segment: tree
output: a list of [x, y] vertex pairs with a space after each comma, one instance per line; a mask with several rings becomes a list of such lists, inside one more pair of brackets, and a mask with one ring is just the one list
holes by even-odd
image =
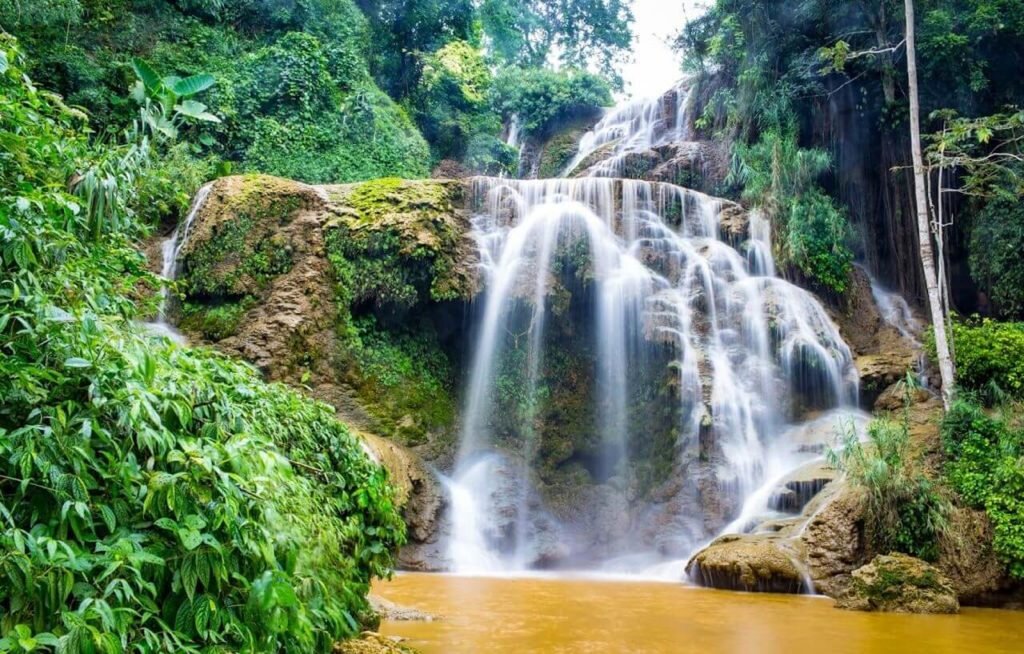
[[627, 3], [622, 0], [483, 0], [480, 6], [480, 15], [484, 31], [494, 55], [509, 64], [541, 68], [548, 63], [552, 52], [557, 52], [562, 65], [584, 68], [595, 63], [603, 74], [615, 77], [614, 65], [632, 42], [632, 13]]
[[906, 49], [910, 114], [911, 147], [914, 173], [915, 199], [918, 231], [919, 251], [927, 292], [929, 307], [935, 335], [936, 353], [940, 370], [943, 402], [946, 409], [950, 409], [954, 385], [954, 370], [946, 328], [946, 313], [939, 286], [932, 243], [932, 227], [927, 194], [928, 180], [922, 153], [920, 126], [920, 109], [918, 87], [913, 0], [905, 0]]

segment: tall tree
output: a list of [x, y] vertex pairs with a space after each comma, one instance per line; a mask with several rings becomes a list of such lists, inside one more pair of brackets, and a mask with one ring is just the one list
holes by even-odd
[[631, 24], [633, 19], [629, 4], [624, 0], [483, 0], [480, 6], [481, 21], [493, 54], [508, 63], [531, 67], [544, 67], [554, 52], [562, 64], [582, 68], [597, 67], [603, 74], [615, 76], [614, 64], [627, 50], [632, 42]]
[[906, 45], [912, 157], [914, 170], [915, 197], [920, 257], [927, 291], [929, 305], [935, 336], [936, 350], [942, 385], [942, 396], [946, 410], [950, 407], [954, 384], [954, 370], [946, 328], [946, 315], [940, 291], [932, 243], [932, 234], [927, 196], [927, 174], [923, 160], [920, 127], [920, 108], [918, 86], [915, 33], [915, 16], [913, 0], [905, 0]]

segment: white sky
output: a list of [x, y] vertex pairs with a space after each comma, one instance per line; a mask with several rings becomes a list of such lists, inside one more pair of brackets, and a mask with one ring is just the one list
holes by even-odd
[[621, 69], [626, 85], [624, 97], [644, 97], [657, 95], [667, 90], [681, 77], [681, 59], [670, 47], [671, 42], [688, 20], [698, 17], [707, 5], [707, 0], [632, 0], [632, 8], [635, 20], [633, 27], [635, 38], [632, 58]]

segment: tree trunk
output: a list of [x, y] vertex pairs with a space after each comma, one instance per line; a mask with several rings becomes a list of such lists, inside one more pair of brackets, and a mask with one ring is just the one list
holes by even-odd
[[926, 188], [927, 182], [922, 153], [920, 130], [920, 112], [918, 88], [913, 0], [905, 0], [908, 88], [910, 107], [911, 146], [914, 170], [916, 208], [920, 255], [927, 292], [932, 322], [935, 334], [936, 349], [941, 378], [943, 403], [948, 411], [950, 405], [954, 386], [954, 371], [946, 329], [946, 323], [936, 270], [933, 248]]

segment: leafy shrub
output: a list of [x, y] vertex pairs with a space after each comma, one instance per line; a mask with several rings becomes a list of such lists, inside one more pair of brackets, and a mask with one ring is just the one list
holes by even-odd
[[1004, 421], [989, 416], [979, 407], [965, 401], [957, 401], [945, 417], [942, 425], [943, 445], [948, 458], [946, 473], [951, 483], [970, 506], [985, 509], [993, 524], [995, 533], [993, 548], [1013, 577], [1024, 580], [1024, 433], [1007, 425]]
[[503, 116], [519, 115], [524, 133], [537, 136], [546, 135], [562, 121], [566, 121], [582, 116], [596, 114], [601, 108], [612, 104], [610, 89], [606, 81], [594, 74], [579, 70], [565, 70], [559, 71], [510, 67], [502, 70], [495, 79], [492, 95], [492, 103]]
[[837, 293], [843, 293], [846, 289], [854, 255], [848, 245], [852, 232], [848, 222], [833, 200], [822, 191], [817, 181], [831, 166], [830, 156], [822, 150], [800, 148], [792, 130], [768, 130], [753, 144], [738, 143], [734, 147], [733, 165], [726, 182], [741, 187], [743, 198], [761, 208], [772, 218], [774, 230], [782, 237], [777, 241], [783, 249], [778, 254], [781, 262], [790, 262], [812, 279]]
[[[1024, 398], [1024, 323], [1011, 323], [985, 319], [954, 323], [952, 332], [957, 368], [957, 383], [961, 388], [980, 393], [987, 397], [1004, 394], [1017, 398]], [[930, 355], [934, 358], [934, 336], [929, 334], [926, 344]]]
[[[96, 240], [87, 215], [65, 188], [68, 177], [97, 154], [83, 134], [82, 116], [31, 85], [23, 75], [15, 48], [4, 40], [0, 60], [0, 260], [0, 528], [0, 649], [70, 652], [327, 651], [335, 640], [357, 633], [371, 577], [389, 574], [394, 548], [403, 541], [403, 529], [382, 469], [369, 461], [358, 442], [324, 405], [316, 404], [283, 387], [262, 382], [256, 370], [209, 352], [187, 350], [142, 334], [135, 321], [153, 306], [134, 299], [157, 284], [132, 242], [144, 229], [131, 217]], [[135, 189], [114, 184], [109, 190], [125, 206], [136, 202]]]
[[423, 72], [413, 99], [415, 117], [437, 158], [465, 158], [473, 140], [477, 141], [475, 158], [479, 159], [483, 150], [478, 144], [486, 140], [498, 142], [496, 137], [501, 127], [499, 117], [490, 110], [488, 95], [491, 84], [491, 75], [481, 51], [464, 41], [452, 41], [436, 52], [423, 57]]
[[1024, 312], [1024, 259], [1020, 256], [1024, 248], [1024, 209], [1018, 199], [999, 198], [989, 203], [972, 222], [970, 234], [969, 260], [972, 277], [978, 285], [989, 293], [991, 300], [999, 314], [1005, 316], [1021, 316]]
[[844, 472], [851, 484], [863, 494], [868, 537], [875, 551], [885, 553], [897, 551], [930, 561], [938, 557], [939, 542], [947, 527], [948, 503], [922, 471], [918, 462], [910, 456], [908, 425], [878, 418], [868, 425], [868, 441], [862, 444], [855, 430], [849, 429], [844, 436], [839, 451], [829, 451], [830, 462]]

